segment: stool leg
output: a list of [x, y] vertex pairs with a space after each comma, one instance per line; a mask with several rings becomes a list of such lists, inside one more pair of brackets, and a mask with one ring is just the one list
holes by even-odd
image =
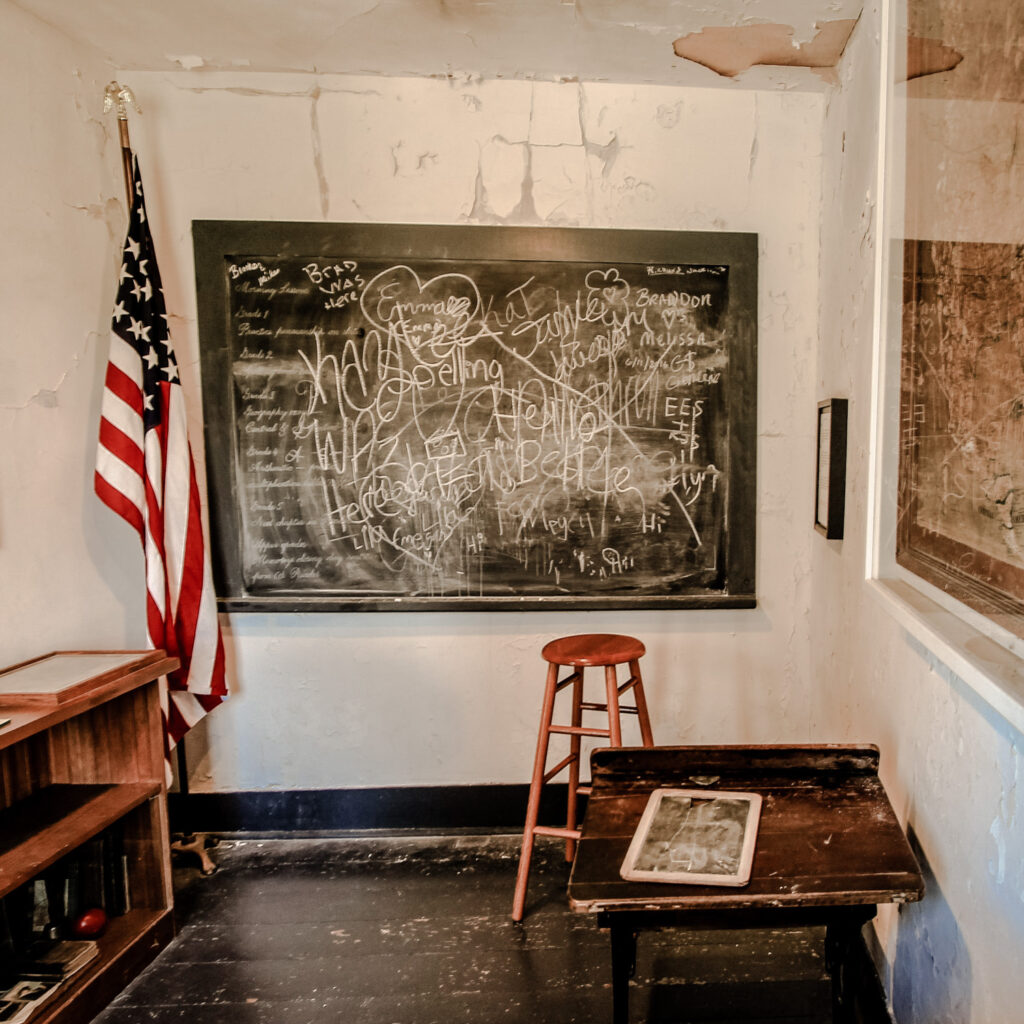
[[617, 748], [622, 746], [616, 666], [608, 664], [605, 668], [606, 686], [606, 698], [610, 736], [610, 745]]
[[554, 664], [549, 664], [546, 686], [543, 701], [540, 726], [528, 802], [526, 820], [513, 902], [512, 919], [517, 922], [522, 920], [525, 904], [528, 878], [533, 847], [546, 762], [559, 668]]
[[[576, 733], [571, 735], [570, 746], [570, 753], [573, 759], [569, 766], [567, 821], [566, 828], [576, 829], [577, 803], [577, 790], [579, 785], [581, 736]], [[578, 728], [582, 723], [582, 700], [584, 667], [577, 668], [577, 676], [573, 684], [571, 726]], [[577, 841], [571, 838], [566, 840], [566, 862], [573, 862]]]
[[630, 662], [630, 671], [637, 681], [634, 687], [635, 702], [637, 709], [643, 747], [650, 747], [654, 746], [653, 736], [643, 686], [639, 662], [635, 660]]

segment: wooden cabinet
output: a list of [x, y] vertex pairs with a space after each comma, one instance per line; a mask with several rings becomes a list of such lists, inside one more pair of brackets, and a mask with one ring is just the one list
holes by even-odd
[[110, 919], [99, 941], [99, 955], [58, 989], [35, 1013], [30, 1024], [84, 1024], [100, 1011], [173, 936], [173, 912], [162, 731], [158, 678], [179, 666], [162, 651], [60, 652], [0, 672], [0, 722], [9, 719], [0, 729], [0, 897], [8, 897], [113, 829], [117, 831], [128, 909]]

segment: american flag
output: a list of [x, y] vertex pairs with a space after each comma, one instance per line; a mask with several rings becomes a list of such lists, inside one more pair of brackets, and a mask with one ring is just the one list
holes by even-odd
[[112, 320], [109, 357], [102, 405], [94, 489], [101, 500], [137, 530], [144, 548], [147, 594], [147, 623], [150, 644], [181, 660], [181, 668], [168, 676], [164, 712], [166, 755], [194, 724], [227, 696], [223, 645], [202, 527], [199, 493], [188, 435], [183, 391], [170, 339], [155, 252], [148, 225], [137, 159], [133, 158], [134, 193]]

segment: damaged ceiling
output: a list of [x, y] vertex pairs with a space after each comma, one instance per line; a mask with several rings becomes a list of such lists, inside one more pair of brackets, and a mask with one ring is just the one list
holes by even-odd
[[127, 5], [120, 0], [11, 0], [15, 5], [75, 39], [90, 44], [108, 59], [113, 70], [183, 70], [295, 72], [602, 81], [742, 88], [821, 89], [829, 81], [862, 8], [862, 0], [418, 0], [174, 0], [137, 0]]

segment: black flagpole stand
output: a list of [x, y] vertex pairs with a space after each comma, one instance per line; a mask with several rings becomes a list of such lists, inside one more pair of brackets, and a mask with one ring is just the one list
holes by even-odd
[[[104, 93], [104, 114], [116, 109], [126, 198], [130, 215], [135, 199], [135, 187], [133, 165], [133, 157], [128, 130], [127, 111], [129, 104], [139, 113], [142, 113], [131, 89], [112, 80], [106, 87]], [[208, 848], [216, 845], [217, 839], [209, 834], [186, 831], [177, 835], [170, 845], [172, 853], [190, 854], [199, 858], [201, 874], [210, 875], [218, 868], [208, 853]], [[177, 776], [183, 817], [187, 828], [189, 794], [188, 773], [184, 736], [176, 746]]]

